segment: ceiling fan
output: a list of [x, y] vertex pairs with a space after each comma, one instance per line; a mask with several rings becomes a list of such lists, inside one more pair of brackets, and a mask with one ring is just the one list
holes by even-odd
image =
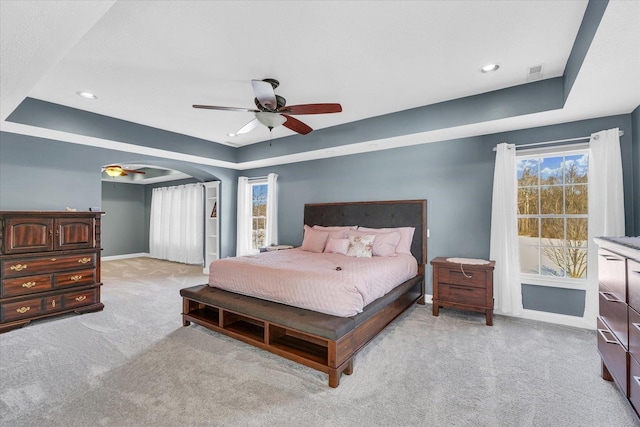
[[146, 172], [137, 170], [129, 169], [125, 169], [122, 167], [118, 165], [111, 165], [103, 167], [105, 168], [102, 169], [111, 177], [126, 176], [130, 173], [131, 173], [146, 174], [144, 173]]
[[271, 131], [274, 127], [281, 125], [295, 132], [305, 135], [311, 132], [313, 129], [301, 121], [291, 116], [293, 115], [336, 113], [343, 111], [341, 105], [337, 103], [324, 103], [293, 105], [287, 107], [285, 98], [275, 94], [274, 90], [279, 86], [278, 80], [271, 78], [267, 78], [262, 80], [253, 80], [251, 81], [255, 97], [254, 101], [257, 109], [215, 106], [207, 105], [193, 105], [193, 108], [218, 110], [229, 111], [250, 112], [255, 113], [256, 118], [248, 123], [232, 135], [235, 135], [247, 133], [255, 128], [261, 123]]

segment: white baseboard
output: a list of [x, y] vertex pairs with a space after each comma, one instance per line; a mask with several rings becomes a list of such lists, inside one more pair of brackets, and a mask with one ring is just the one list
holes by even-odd
[[108, 261], [124, 259], [133, 258], [144, 257], [148, 257], [151, 255], [148, 253], [136, 253], [134, 254], [115, 255], [113, 256], [105, 256], [101, 257], [102, 262], [103, 261]]
[[[582, 317], [532, 310], [525, 309], [521, 315], [515, 316], [504, 314], [494, 311], [495, 315], [507, 316], [556, 324], [594, 330], [597, 328]], [[425, 294], [425, 304], [432, 304], [433, 295]]]

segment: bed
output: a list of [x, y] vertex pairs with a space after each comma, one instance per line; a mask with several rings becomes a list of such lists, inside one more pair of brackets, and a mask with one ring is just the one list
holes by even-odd
[[367, 304], [356, 314], [349, 316], [339, 316], [298, 307], [226, 290], [205, 284], [180, 290], [183, 301], [183, 326], [194, 323], [323, 372], [328, 374], [329, 386], [338, 387], [342, 373], [349, 375], [353, 372], [354, 356], [398, 316], [415, 303], [424, 304], [424, 271], [427, 257], [426, 250], [426, 200], [402, 200], [396, 201], [308, 204], [304, 208], [304, 224], [308, 226], [337, 226], [356, 225], [360, 227], [379, 228], [415, 227], [410, 249], [417, 264], [416, 274], [378, 298]]

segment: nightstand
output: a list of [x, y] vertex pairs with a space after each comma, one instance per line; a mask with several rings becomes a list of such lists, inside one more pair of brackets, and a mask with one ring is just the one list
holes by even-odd
[[495, 265], [495, 261], [490, 261], [486, 264], [469, 264], [447, 261], [447, 257], [437, 257], [430, 262], [433, 267], [433, 316], [439, 316], [439, 307], [448, 307], [458, 309], [485, 313], [487, 325], [491, 326], [493, 322], [493, 272]]

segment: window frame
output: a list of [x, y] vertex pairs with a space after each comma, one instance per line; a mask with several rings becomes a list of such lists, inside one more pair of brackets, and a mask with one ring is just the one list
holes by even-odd
[[[581, 278], [575, 278], [551, 276], [547, 276], [540, 274], [524, 273], [520, 271], [520, 280], [522, 284], [570, 289], [586, 290], [588, 280], [588, 267], [585, 271], [585, 277]], [[585, 154], [589, 155], [589, 144], [573, 144], [569, 145], [521, 150], [516, 151], [516, 162], [528, 158], [555, 157], [577, 155]], [[530, 215], [524, 216], [517, 213], [517, 218], [538, 218], [538, 260], [542, 255], [542, 247], [547, 246], [540, 244], [544, 238], [540, 234], [541, 219], [554, 218], [570, 219], [573, 218], [585, 218], [588, 224], [589, 213], [583, 214], [542, 214], [538, 205], [538, 213], [534, 215]], [[588, 237], [586, 241], [587, 260], [591, 259], [589, 255], [594, 249], [594, 243], [588, 241]], [[563, 189], [563, 209], [566, 210], [566, 193], [564, 190], [568, 186], [564, 181], [564, 171], [562, 185]], [[588, 191], [589, 187], [588, 180], [585, 186], [589, 198]], [[538, 190], [543, 187], [538, 180]], [[565, 239], [566, 241], [566, 222], [565, 224]], [[540, 170], [538, 170], [538, 179], [540, 176]], [[522, 187], [517, 184], [516, 189]], [[566, 248], [566, 244], [562, 247]]]

